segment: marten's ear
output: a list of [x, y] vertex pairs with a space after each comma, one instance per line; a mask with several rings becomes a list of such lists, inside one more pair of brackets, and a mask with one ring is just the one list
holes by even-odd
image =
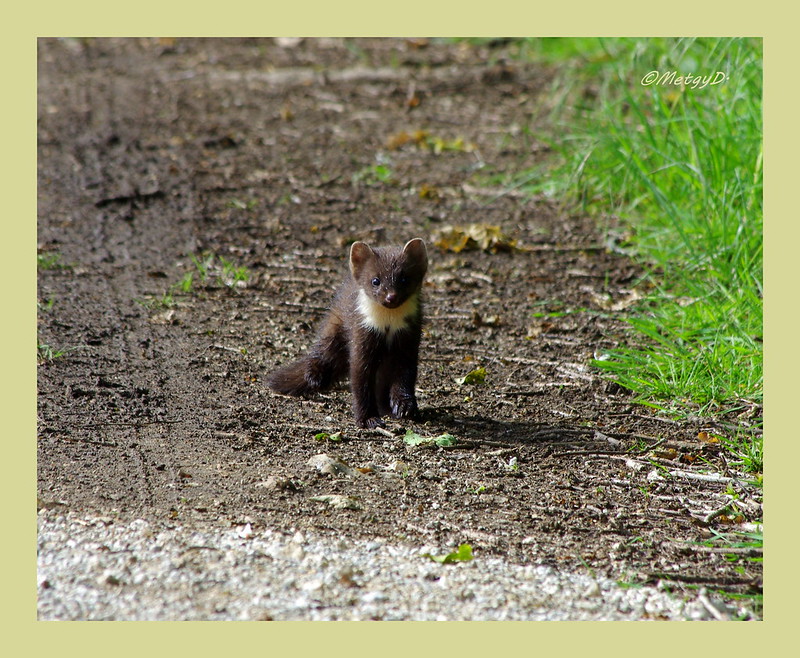
[[357, 241], [352, 244], [350, 251], [350, 270], [354, 278], [358, 279], [366, 264], [376, 257], [371, 248], [364, 242]]
[[421, 271], [423, 275], [427, 269], [427, 251], [426, 246], [423, 240], [419, 238], [415, 238], [406, 243], [403, 249], [403, 253], [406, 255], [410, 262], [413, 262]]

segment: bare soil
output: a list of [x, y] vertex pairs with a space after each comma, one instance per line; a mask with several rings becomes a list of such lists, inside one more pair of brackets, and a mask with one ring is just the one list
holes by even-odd
[[[761, 563], [745, 552], [727, 557], [696, 544], [760, 518], [760, 494], [729, 469], [718, 444], [704, 439], [723, 429], [704, 421], [679, 423], [658, 417], [590, 366], [594, 354], [625, 339], [622, 318], [642, 271], [608, 246], [592, 219], [564, 211], [558, 203], [493, 187], [489, 173], [522, 171], [549, 156], [537, 133], [546, 128], [551, 72], [506, 58], [506, 42], [480, 46], [396, 39], [368, 40], [55, 40], [39, 42], [39, 252], [60, 255], [59, 266], [39, 269], [39, 343], [65, 352], [38, 365], [38, 505], [201, 528], [241, 525], [452, 546], [469, 542], [476, 556], [494, 554], [515, 562], [584, 568], [631, 583], [671, 581], [675, 588], [705, 586], [738, 594], [761, 592]], [[422, 418], [412, 423], [387, 422], [388, 434], [355, 428], [346, 384], [308, 401], [281, 397], [265, 387], [266, 374], [307, 348], [345, 269], [348, 244], [357, 238], [375, 245], [399, 245], [416, 235], [428, 241], [430, 261], [418, 395]], [[496, 224], [522, 249], [453, 252], [434, 247], [433, 237], [444, 225]], [[454, 448], [410, 448], [401, 437], [406, 428], [428, 437], [450, 432], [460, 441]], [[343, 461], [358, 475], [322, 474], [308, 461], [320, 452]], [[247, 268], [250, 279], [238, 285], [222, 272], [222, 259]], [[457, 384], [456, 379], [485, 366], [486, 384]], [[214, 255], [205, 282], [192, 258], [205, 253]], [[314, 497], [346, 495], [352, 508], [338, 509]], [[340, 442], [315, 440], [320, 432], [342, 433]], [[189, 292], [172, 287], [191, 271]], [[740, 498], [736, 508], [726, 508], [732, 491]]]

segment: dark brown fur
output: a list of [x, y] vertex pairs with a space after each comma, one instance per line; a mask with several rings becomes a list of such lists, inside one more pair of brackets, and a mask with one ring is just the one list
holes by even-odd
[[421, 285], [427, 269], [427, 254], [423, 240], [413, 239], [402, 248], [371, 248], [363, 242], [353, 243], [350, 253], [350, 273], [338, 292], [320, 330], [317, 340], [305, 356], [271, 374], [267, 383], [273, 390], [287, 395], [306, 396], [323, 390], [349, 374], [356, 423], [363, 428], [384, 425], [380, 417], [388, 414], [396, 418], [413, 418], [418, 410], [415, 389], [422, 320]]

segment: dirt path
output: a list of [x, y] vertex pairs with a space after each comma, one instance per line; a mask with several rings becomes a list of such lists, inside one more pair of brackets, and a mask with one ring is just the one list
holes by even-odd
[[[613, 579], [754, 593], [761, 589], [761, 562], [696, 547], [697, 543], [761, 517], [758, 494], [726, 467], [715, 445], [697, 439], [703, 424], [682, 425], [657, 419], [588, 367], [592, 355], [622, 335], [617, 312], [636, 285], [637, 267], [603, 248], [603, 239], [588, 218], [566, 214], [547, 199], [530, 199], [493, 187], [491, 173], [524, 170], [548, 154], [533, 132], [547, 108], [549, 74], [534, 67], [506, 64], [502, 50], [406, 41], [43, 40], [39, 47], [39, 253], [61, 255], [60, 267], [39, 270], [39, 342], [67, 353], [39, 364], [39, 505], [48, 512], [83, 511], [180, 527], [273, 529], [453, 547], [468, 541], [477, 555], [500, 556], [515, 563], [591, 570]], [[272, 395], [263, 384], [267, 372], [306, 348], [341, 276], [350, 240], [397, 245], [416, 235], [429, 241], [447, 224], [496, 224], [524, 250], [449, 252], [432, 247], [419, 390], [422, 420], [407, 426], [426, 436], [450, 432], [462, 441], [456, 449], [407, 449], [401, 438], [354, 428], [346, 386], [313, 400], [299, 401]], [[320, 474], [308, 460], [323, 452], [360, 470], [350, 477]], [[454, 381], [480, 365], [487, 369], [487, 385], [459, 385]], [[244, 286], [225, 278], [222, 259], [248, 269]], [[345, 495], [356, 509], [336, 509], [314, 497]], [[213, 254], [205, 282], [191, 256]], [[192, 291], [163, 296], [191, 271]], [[343, 441], [320, 443], [314, 435], [343, 431]], [[718, 479], [698, 475], [710, 464], [723, 473]], [[725, 508], [736, 494], [737, 510]]]

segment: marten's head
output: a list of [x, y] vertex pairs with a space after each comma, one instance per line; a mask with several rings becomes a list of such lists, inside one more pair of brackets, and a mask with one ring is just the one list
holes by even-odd
[[354, 279], [369, 298], [388, 309], [397, 309], [419, 290], [427, 269], [427, 249], [422, 239], [416, 238], [406, 243], [403, 248], [372, 248], [364, 242], [355, 242], [350, 248], [350, 270]]

